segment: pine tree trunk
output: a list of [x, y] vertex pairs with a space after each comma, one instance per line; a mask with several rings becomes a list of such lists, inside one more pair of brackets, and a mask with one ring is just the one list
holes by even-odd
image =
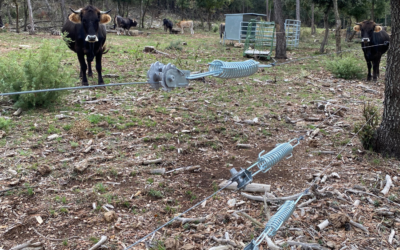
[[63, 20], [63, 24], [64, 23], [66, 22], [68, 17], [65, 7], [65, 2], [64, 0], [60, 0], [61, 11]]
[[336, 22], [336, 28], [335, 32], [336, 42], [336, 53], [338, 53], [338, 55], [341, 51], [341, 21], [339, 13], [338, 8], [337, 0], [333, 0], [334, 5], [334, 9]]
[[208, 24], [209, 31], [211, 31], [211, 21], [210, 23], [211, 15], [211, 10], [208, 10], [207, 22]]
[[374, 20], [374, 2], [376, 1], [372, 0], [372, 2], [371, 6], [372, 4], [371, 9], [371, 18], [369, 19]]
[[314, 3], [312, 3], [311, 8], [312, 13], [311, 28], [311, 35], [315, 35], [316, 34], [315, 21], [314, 16], [315, 18]]
[[35, 34], [34, 23], [33, 18], [33, 14], [32, 9], [31, 0], [27, 0], [27, 3], [29, 11], [29, 19], [31, 27], [29, 30], [29, 34], [31, 35]]
[[19, 28], [19, 8], [17, 0], [14, 0], [14, 3], [16, 7], [16, 33], [20, 33]]
[[277, 26], [276, 35], [276, 47], [275, 58], [280, 59], [285, 59], [287, 58], [286, 51], [286, 42], [285, 31], [283, 14], [282, 9], [282, 4], [281, 0], [274, 0], [274, 9], [276, 28]]
[[400, 50], [398, 49], [400, 46], [400, 0], [391, 0], [392, 34], [390, 40], [390, 44], [387, 59], [387, 67], [385, 83], [385, 93], [384, 108], [382, 122], [376, 133], [376, 140], [374, 150], [380, 153], [385, 157], [393, 157], [400, 159], [400, 102]]
[[269, 0], [266, 0], [266, 11], [267, 19], [266, 19], [269, 23], [270, 19], [269, 14], [269, 9], [268, 11], [269, 7]]
[[8, 2], [7, 6], [7, 10], [8, 20], [10, 25], [13, 25], [13, 23], [10, 11], [10, 5]]
[[24, 0], [23, 4], [24, 3], [23, 5], [24, 9], [23, 14], [24, 12], [24, 24], [23, 28], [24, 27], [23, 31], [25, 32], [27, 31], [28, 15], [28, 11], [27, 4]]
[[300, 20], [300, 0], [296, 0], [296, 20]]
[[321, 44], [320, 48], [320, 52], [322, 55], [325, 51], [325, 46], [327, 43], [329, 33], [328, 20], [328, 11], [324, 13], [324, 21], [325, 33], [324, 38]]

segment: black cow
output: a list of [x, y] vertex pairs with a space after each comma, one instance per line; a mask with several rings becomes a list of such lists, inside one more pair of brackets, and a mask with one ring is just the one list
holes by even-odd
[[[71, 9], [73, 13], [69, 15], [67, 22], [64, 25], [61, 31], [69, 33], [65, 36], [71, 40], [68, 44], [68, 47], [77, 54], [80, 65], [80, 76], [82, 79], [82, 84], [88, 86], [88, 81], [86, 75], [86, 71], [88, 68], [88, 74], [91, 78], [93, 75], [91, 64], [95, 56], [96, 58], [96, 68], [98, 75], [98, 84], [100, 85], [104, 84], [102, 76], [102, 67], [101, 62], [103, 54], [107, 53], [106, 49], [104, 45], [106, 41], [106, 31], [105, 24], [109, 23], [112, 18], [108, 13], [112, 10], [106, 11], [101, 11], [95, 7], [90, 5], [82, 9], [76, 11]], [[87, 66], [85, 62], [85, 54], [87, 61]]]
[[120, 35], [120, 28], [124, 29], [124, 32], [126, 36], [126, 30], [128, 30], [128, 33], [131, 27], [136, 27], [137, 25], [137, 21], [129, 18], [124, 18], [120, 16], [115, 16], [114, 21], [114, 29], [118, 28], [117, 29], [117, 34]]
[[222, 43], [222, 41], [225, 31], [225, 23], [221, 23], [219, 27], [220, 39], [220, 43]]
[[1, 16], [0, 17], [0, 29], [3, 29], [4, 28], [4, 24], [3, 24]]
[[371, 79], [371, 68], [373, 65], [373, 80], [376, 81], [379, 76], [379, 66], [382, 55], [388, 50], [389, 46], [389, 35], [384, 31], [383, 31], [381, 26], [370, 20], [367, 20], [360, 23], [356, 23], [354, 27], [355, 32], [361, 31], [361, 44], [368, 67], [368, 75], [367, 80], [370, 81]]
[[166, 32], [169, 28], [170, 33], [172, 33], [173, 23], [173, 22], [167, 19], [163, 19], [163, 23], [164, 29]]

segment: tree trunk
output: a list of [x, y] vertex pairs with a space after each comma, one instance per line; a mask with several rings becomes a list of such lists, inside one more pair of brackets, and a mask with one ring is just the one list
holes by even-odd
[[370, 18], [373, 22], [374, 18], [374, 5], [375, 1], [373, 0], [372, 0], [371, 9], [371, 18]]
[[269, 12], [269, 0], [266, 0], [266, 17], [267, 15], [266, 21], [269, 22], [270, 21]]
[[208, 10], [207, 23], [208, 23], [209, 31], [211, 31], [211, 21], [210, 23], [211, 15], [211, 10]]
[[28, 15], [28, 11], [27, 4], [24, 0], [23, 4], [24, 3], [23, 5], [24, 9], [23, 14], [24, 12], [24, 22], [23, 31], [25, 32], [27, 31]]
[[338, 8], [337, 0], [333, 0], [334, 5], [334, 9], [336, 22], [336, 28], [335, 32], [336, 42], [336, 52], [338, 55], [341, 51], [341, 21], [339, 13]]
[[274, 0], [274, 9], [276, 28], [277, 26], [276, 35], [276, 47], [275, 58], [278, 59], [285, 59], [287, 58], [286, 51], [286, 42], [285, 31], [283, 14], [282, 9], [282, 4], [281, 0]]
[[65, 7], [65, 0], [60, 0], [61, 11], [63, 20], [63, 24], [64, 23], [66, 22], [68, 17]]
[[93, 5], [93, 0], [90, 0], [89, 3], [91, 5]]
[[13, 25], [13, 23], [10, 11], [10, 5], [8, 2], [7, 7], [7, 9], [8, 21], [10, 25]]
[[311, 26], [311, 35], [315, 35], [316, 34], [315, 19], [314, 20], [315, 14], [314, 7], [314, 3], [312, 3], [311, 6], [312, 15]]
[[32, 9], [31, 0], [27, 0], [27, 3], [29, 11], [29, 16], [31, 28], [29, 30], [29, 34], [31, 35], [35, 34], [34, 23], [33, 18], [33, 14]]
[[381, 153], [383, 157], [394, 157], [400, 160], [400, 104], [400, 50], [398, 49], [400, 46], [400, 0], [390, 0], [391, 8], [392, 25], [391, 23], [392, 32], [389, 49], [387, 57], [387, 67], [385, 83], [385, 93], [384, 108], [382, 122], [377, 130], [376, 137], [376, 141], [374, 149], [377, 152]]
[[320, 52], [322, 55], [325, 51], [325, 48], [324, 48], [327, 43], [329, 33], [328, 20], [328, 14], [329, 12], [328, 11], [324, 13], [324, 21], [325, 33], [324, 38], [321, 44], [320, 48]]
[[300, 0], [296, 0], [296, 20], [300, 20]]
[[14, 3], [16, 7], [16, 33], [20, 33], [19, 28], [19, 8], [17, 0], [14, 0]]

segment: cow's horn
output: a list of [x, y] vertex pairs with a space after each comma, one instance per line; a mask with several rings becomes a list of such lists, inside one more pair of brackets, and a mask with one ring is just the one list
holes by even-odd
[[101, 14], [107, 14], [112, 11], [110, 10], [106, 11], [100, 11]]
[[360, 23], [355, 23], [355, 25], [360, 25]]
[[70, 9], [71, 11], [76, 14], [80, 14], [81, 10], [80, 8], [78, 11], [76, 11], [71, 8]]

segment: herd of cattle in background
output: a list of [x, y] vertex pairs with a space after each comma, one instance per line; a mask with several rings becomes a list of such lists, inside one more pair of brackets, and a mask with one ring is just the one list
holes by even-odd
[[[102, 76], [102, 64], [101, 66], [102, 55], [108, 52], [105, 46], [107, 32], [105, 25], [111, 22], [112, 18], [108, 13], [111, 11], [100, 11], [97, 7], [90, 6], [76, 10], [71, 9], [72, 13], [69, 16], [61, 31], [62, 33], [67, 32], [67, 36], [72, 42], [68, 42], [68, 47], [77, 54], [80, 65], [80, 76], [82, 80], [82, 85], [88, 85], [86, 73], [88, 69], [88, 76], [92, 78], [93, 74], [91, 64], [96, 57], [96, 70], [98, 74], [98, 84], [103, 86], [104, 82]], [[389, 45], [389, 36], [381, 26], [370, 20], [357, 23], [354, 27], [354, 31], [361, 32], [361, 45], [368, 68], [367, 81], [373, 79], [375, 82], [379, 76], [379, 67], [382, 55], [387, 52]], [[115, 16], [114, 21], [114, 28], [119, 36], [123, 28], [125, 34], [133, 27], [137, 26], [137, 20]], [[177, 25], [183, 34], [185, 27], [189, 29], [191, 34], [194, 35], [193, 26], [193, 21], [180, 21]], [[173, 22], [167, 19], [163, 19], [164, 30], [173, 33]], [[225, 23], [221, 23], [219, 27], [220, 43], [225, 31]], [[3, 29], [4, 25], [0, 16], [0, 28]], [[371, 67], [374, 73], [371, 76]]]

